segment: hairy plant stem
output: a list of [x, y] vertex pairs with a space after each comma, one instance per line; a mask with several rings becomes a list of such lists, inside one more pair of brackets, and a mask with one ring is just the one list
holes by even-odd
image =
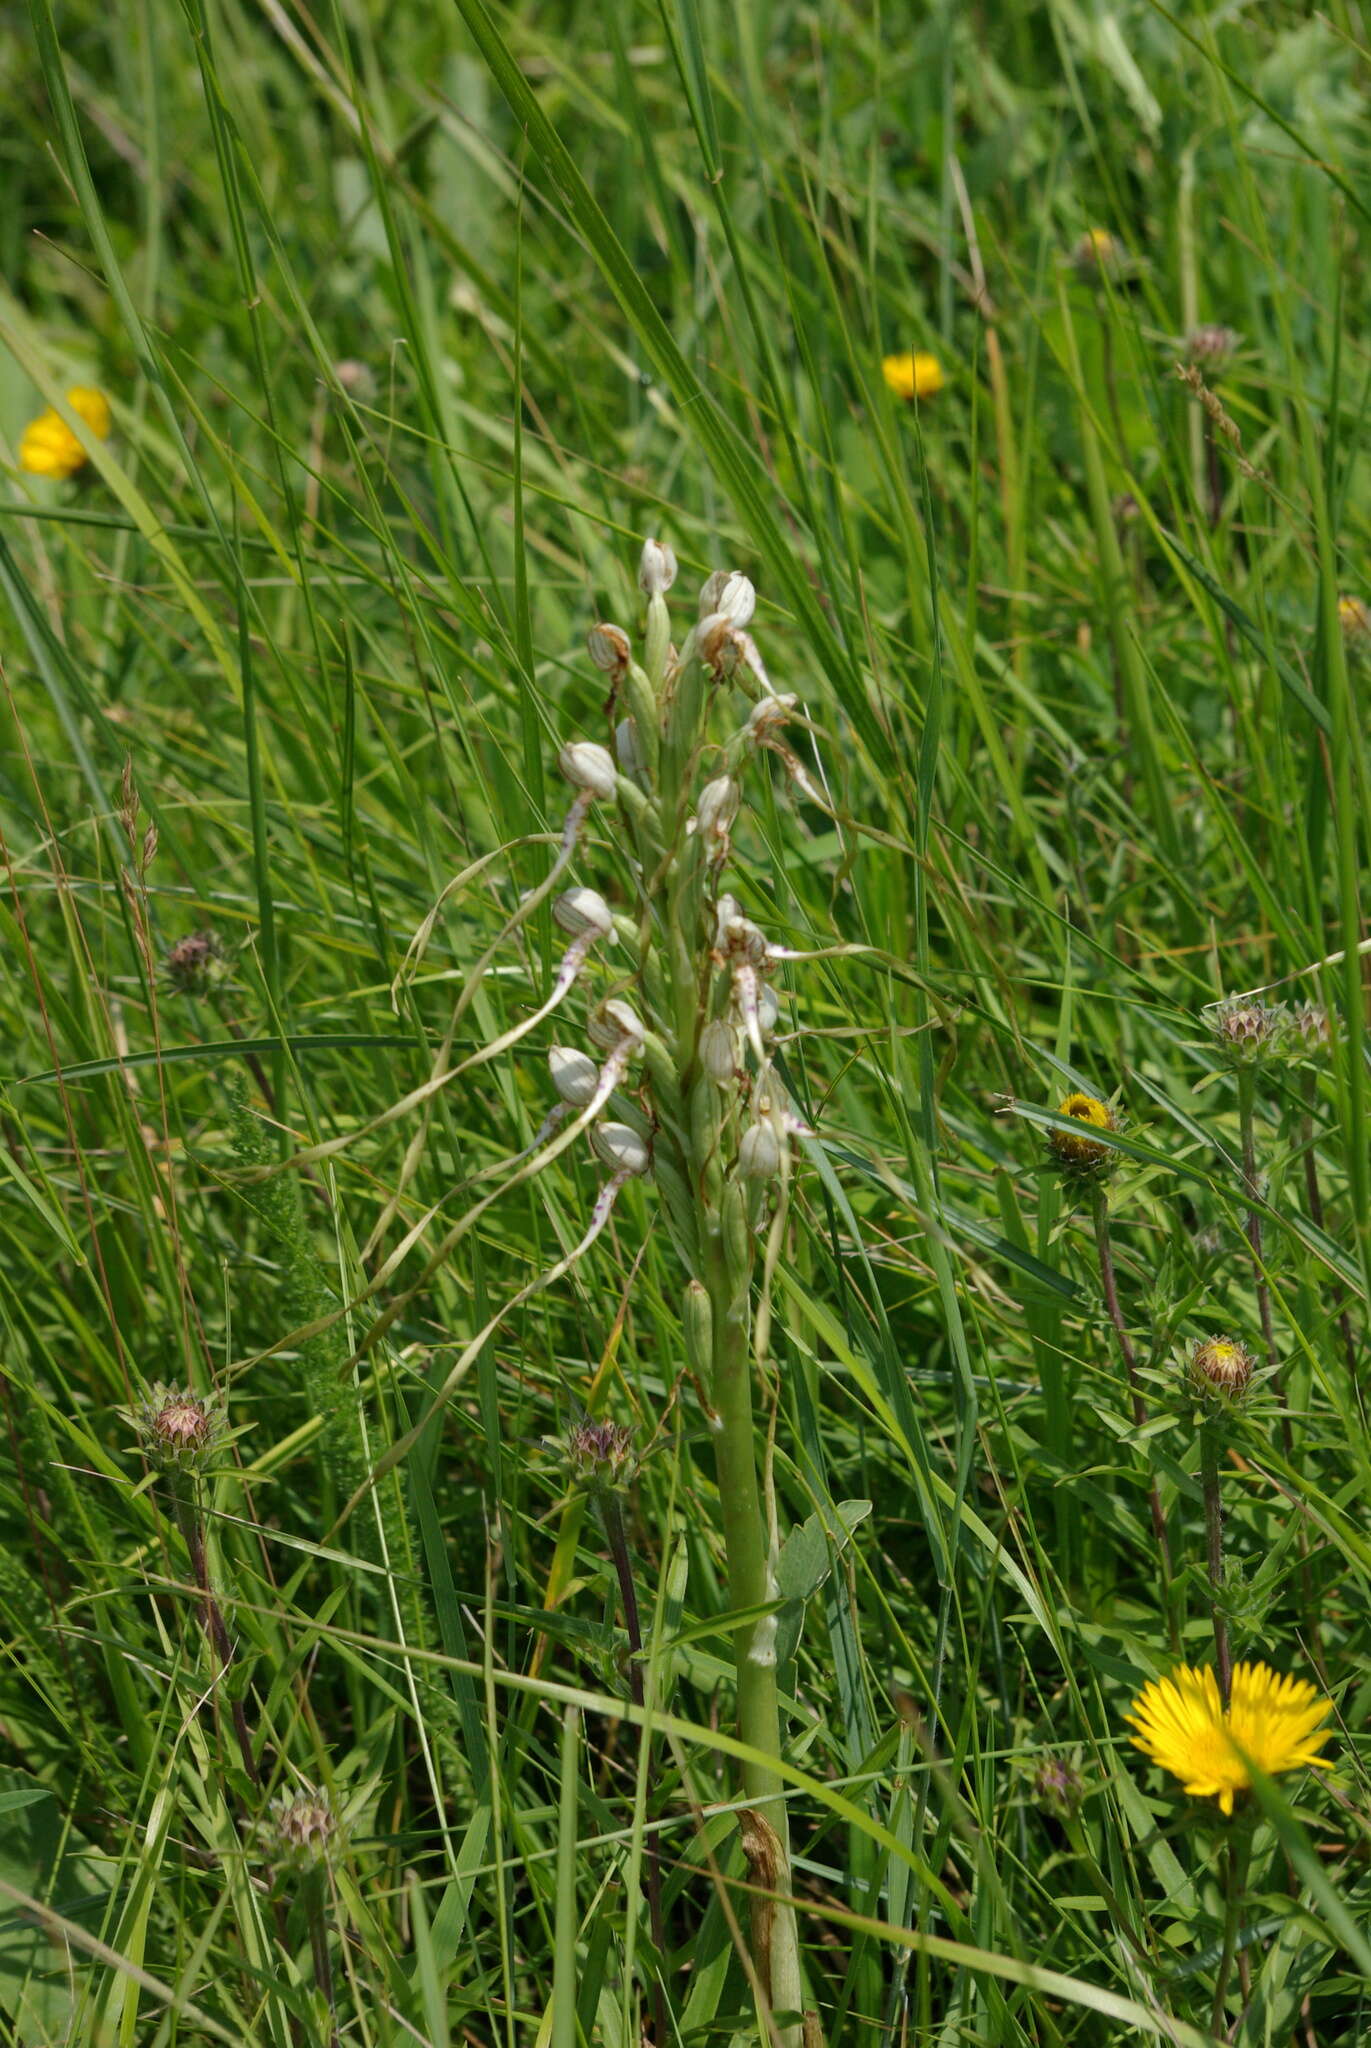
[[[211, 1588], [197, 1484], [193, 1478], [178, 1477], [172, 1481], [177, 1518], [189, 1552], [194, 1580], [200, 1594], [203, 1619], [221, 1674], [226, 1680], [233, 1660], [233, 1649], [221, 1608]], [[253, 1786], [260, 1786], [260, 1775], [242, 1701], [230, 1696], [230, 1712], [243, 1766]]]
[[[640, 1615], [622, 1503], [617, 1493], [602, 1488], [596, 1499], [619, 1586], [625, 1627], [629, 1640], [629, 1686], [634, 1704], [641, 1710], [646, 1703], [642, 1663], [643, 1642]], [[646, 1845], [647, 1898], [652, 1936], [661, 1967], [665, 1967], [667, 1952], [660, 1846], [655, 1833], [649, 1833]], [[660, 1976], [654, 1975], [652, 1986], [653, 2040], [665, 2044], [669, 2038], [664, 1996]], [[648, 1752], [643, 1765], [650, 1785], [651, 1741], [645, 1730], [642, 1739]]]
[[[1135, 1353], [1120, 1307], [1109, 1226], [1107, 1197], [1103, 1186], [1097, 1183], [1093, 1189], [1094, 1228], [1102, 1285], [1107, 1311], [1114, 1328], [1125, 1366], [1130, 1392], [1134, 1427], [1141, 1429], [1147, 1421], [1147, 1412], [1138, 1376]], [[1158, 1483], [1153, 1474], [1149, 1479], [1149, 1505], [1164, 1587], [1169, 1588], [1172, 1574], [1169, 1543]]]
[[332, 1968], [328, 1939], [328, 1922], [325, 1907], [325, 1880], [322, 1870], [310, 1874], [302, 1888], [316, 1985], [325, 2002], [329, 2016], [328, 2048], [339, 2048], [339, 2034], [337, 2030]]
[[1223, 2022], [1224, 2008], [1235, 1955], [1253, 1833], [1251, 1821], [1245, 1815], [1234, 1824], [1225, 1848], [1225, 1915], [1222, 1950], [1215, 1981], [1215, 1990], [1209, 2032], [1218, 2038]]
[[1220, 1486], [1220, 1441], [1222, 1425], [1207, 1415], [1200, 1426], [1201, 1473], [1206, 1532], [1207, 1562], [1219, 1689], [1225, 1714], [1230, 1706], [1232, 1684], [1232, 1663], [1227, 1622], [1222, 1606], [1224, 1577], [1222, 1509]]

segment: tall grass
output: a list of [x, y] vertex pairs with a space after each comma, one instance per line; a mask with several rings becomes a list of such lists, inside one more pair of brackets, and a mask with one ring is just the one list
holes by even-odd
[[[0, 2030], [22, 2044], [619, 2044], [766, 2040], [749, 1933], [759, 1862], [734, 1698], [734, 1636], [707, 1399], [682, 1350], [682, 1274], [650, 1186], [628, 1186], [591, 1251], [472, 1341], [581, 1240], [602, 1176], [582, 1146], [464, 1221], [548, 1111], [545, 1028], [508, 1057], [447, 1077], [544, 999], [564, 941], [543, 908], [496, 944], [550, 865], [565, 806], [557, 747], [605, 735], [605, 680], [581, 650], [595, 618], [641, 627], [640, 539], [671, 541], [685, 603], [714, 568], [751, 576], [766, 669], [811, 722], [798, 747], [828, 810], [764, 756], [728, 883], [770, 938], [815, 958], [782, 975], [783, 1076], [802, 1117], [754, 1443], [777, 1506], [771, 1601], [805, 2003], [829, 2043], [1357, 2042], [1367, 2027], [1367, 1311], [1371, 1282], [1365, 915], [1371, 597], [1365, 9], [935, 6], [894, 14], [836, 5], [376, 8], [36, 1], [0, 28], [10, 90], [0, 300], [0, 1034], [0, 1646]], [[1132, 1750], [1123, 1716], [1147, 1677], [1214, 1658], [1216, 1596], [1232, 1654], [1315, 1680], [1334, 1701], [1333, 1771], [1259, 1779], [1246, 1801], [1243, 1881], [1227, 1822]], [[633, 1432], [625, 1531], [643, 1611], [634, 1682], [613, 1544], [566, 1451], [587, 1415]], [[79, 382], [109, 392], [116, 428], [70, 483], [32, 478], [15, 460], [23, 423]], [[1331, 1020], [1249, 1081], [1220, 1057], [1206, 1007], [1255, 989]], [[221, 1431], [187, 1498], [136, 1420], [154, 1384], [213, 1396]], [[1185, 1360], [1220, 1331], [1257, 1355], [1256, 1390], [1224, 1422], [1217, 1482]], [[1087, 1184], [1052, 1163], [1058, 1103], [1075, 1089], [1116, 1105], [1109, 1174]], [[884, 355], [936, 352], [944, 389], [913, 407], [885, 387]], [[624, 851], [597, 810], [574, 879], [602, 886]], [[172, 977], [167, 952], [209, 929], [227, 971]], [[1224, 1505], [1222, 1589], [1207, 1568], [1206, 1492]], [[1235, 330], [1227, 363], [1188, 346], [1202, 323]]]

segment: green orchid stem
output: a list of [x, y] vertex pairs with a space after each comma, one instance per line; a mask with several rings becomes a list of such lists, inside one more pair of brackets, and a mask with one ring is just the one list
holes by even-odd
[[[1147, 1419], [1147, 1412], [1138, 1376], [1135, 1353], [1120, 1307], [1109, 1226], [1107, 1197], [1104, 1188], [1097, 1183], [1093, 1189], [1094, 1226], [1102, 1286], [1107, 1310], [1114, 1328], [1124, 1362], [1130, 1391], [1134, 1428], [1142, 1429]], [[1164, 1588], [1169, 1589], [1172, 1575], [1169, 1543], [1158, 1483], [1154, 1474], [1149, 1481], [1149, 1501], [1152, 1523], [1162, 1574]]]
[[1219, 1689], [1224, 1713], [1229, 1709], [1232, 1686], [1232, 1662], [1227, 1622], [1222, 1606], [1224, 1575], [1222, 1509], [1220, 1487], [1220, 1441], [1221, 1425], [1206, 1417], [1201, 1424], [1201, 1476], [1207, 1540], [1207, 1559]]
[[1216, 1977], [1210, 2031], [1217, 2038], [1223, 2025], [1225, 2001], [1232, 1973], [1253, 1837], [1253, 1826], [1249, 1817], [1241, 1816], [1234, 1824], [1225, 1849], [1225, 1916], [1223, 1945]]

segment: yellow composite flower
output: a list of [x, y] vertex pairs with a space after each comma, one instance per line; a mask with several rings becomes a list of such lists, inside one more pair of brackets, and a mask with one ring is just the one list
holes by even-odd
[[1134, 1746], [1178, 1779], [1189, 1795], [1217, 1798], [1224, 1815], [1232, 1814], [1236, 1794], [1251, 1787], [1247, 1758], [1266, 1776], [1306, 1766], [1331, 1767], [1317, 1752], [1332, 1731], [1317, 1727], [1333, 1706], [1309, 1681], [1279, 1675], [1264, 1663], [1239, 1663], [1233, 1667], [1230, 1709], [1224, 1714], [1214, 1671], [1184, 1665], [1145, 1686], [1125, 1719], [1139, 1731], [1130, 1738]]
[[[1088, 1137], [1071, 1131], [1053, 1128], [1047, 1132], [1048, 1146], [1058, 1161], [1064, 1165], [1083, 1168], [1098, 1166], [1110, 1161], [1113, 1155], [1110, 1147]], [[1057, 1115], [1075, 1120], [1085, 1127], [1112, 1132], [1117, 1129], [1117, 1118], [1107, 1104], [1083, 1092], [1073, 1091], [1058, 1103]]]
[[887, 356], [882, 361], [882, 371], [886, 384], [896, 396], [909, 400], [930, 397], [942, 389], [945, 380], [941, 362], [937, 356], [928, 352], [915, 352]]
[[[86, 450], [55, 409], [49, 408], [25, 426], [19, 445], [19, 461], [23, 469], [36, 475], [65, 479], [76, 473], [87, 461]], [[99, 389], [78, 386], [67, 390], [67, 404], [100, 440], [108, 439], [112, 423], [109, 401]]]

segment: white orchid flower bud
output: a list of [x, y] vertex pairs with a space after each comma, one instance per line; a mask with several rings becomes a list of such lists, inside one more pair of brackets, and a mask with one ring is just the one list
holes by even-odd
[[698, 615], [702, 622], [714, 615], [724, 616], [737, 628], [747, 627], [753, 617], [756, 603], [756, 591], [749, 578], [736, 571], [714, 571], [701, 588]]
[[717, 1085], [726, 1086], [734, 1080], [737, 1067], [735, 1036], [732, 1027], [722, 1019], [713, 1019], [703, 1027], [699, 1040], [699, 1056], [703, 1069]]
[[650, 597], [664, 595], [671, 587], [677, 575], [677, 560], [670, 546], [651, 538], [645, 541], [640, 559], [639, 578], [640, 588]]
[[601, 799], [611, 799], [618, 789], [617, 769], [613, 758], [605, 747], [595, 742], [577, 741], [562, 747], [558, 757], [558, 764], [562, 773], [573, 786]]
[[626, 1040], [641, 1044], [644, 1036], [644, 1026], [641, 1019], [629, 1003], [620, 999], [610, 999], [598, 1005], [588, 1020], [587, 1033], [592, 1043], [604, 1050], [614, 1050]]
[[725, 775], [708, 782], [700, 792], [697, 804], [696, 826], [706, 837], [716, 841], [725, 839], [739, 809], [741, 793], [738, 783], [730, 776]]
[[587, 1054], [576, 1048], [555, 1045], [549, 1049], [548, 1060], [553, 1085], [563, 1101], [575, 1107], [583, 1107], [594, 1095], [599, 1078], [598, 1066]]
[[608, 1122], [593, 1128], [590, 1134], [593, 1147], [600, 1160], [616, 1174], [640, 1175], [647, 1173], [650, 1163], [649, 1147], [641, 1136], [627, 1125], [616, 1122]]
[[759, 1026], [764, 1036], [771, 1036], [775, 1031], [780, 1015], [778, 991], [772, 986], [765, 983], [759, 991], [757, 1009]]
[[631, 657], [631, 645], [627, 634], [619, 626], [606, 622], [596, 622], [589, 630], [587, 636], [587, 650], [592, 663], [605, 674], [622, 675]]
[[592, 888], [576, 887], [559, 895], [553, 906], [554, 919], [563, 931], [574, 937], [579, 937], [592, 933], [606, 937], [613, 929], [613, 913], [604, 898]]
[[771, 1122], [759, 1121], [750, 1125], [743, 1135], [739, 1145], [738, 1160], [738, 1171], [745, 1178], [755, 1180], [769, 1180], [776, 1177], [781, 1167], [781, 1142]]
[[646, 766], [642, 751], [635, 719], [627, 716], [619, 722], [615, 730], [615, 749], [620, 769], [627, 777], [638, 777], [643, 773]]

